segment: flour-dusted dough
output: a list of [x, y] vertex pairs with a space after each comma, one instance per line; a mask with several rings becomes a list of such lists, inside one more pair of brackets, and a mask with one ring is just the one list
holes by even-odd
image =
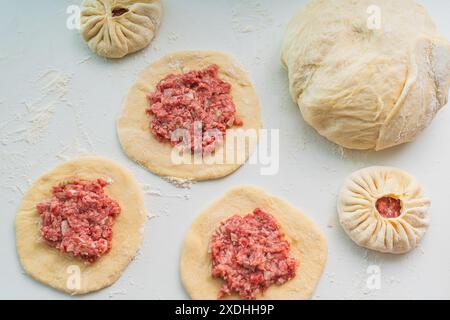
[[[118, 120], [117, 125], [118, 136], [125, 152], [129, 157], [158, 175], [199, 181], [220, 178], [237, 170], [248, 158], [255, 148], [254, 143], [240, 153], [240, 160], [234, 163], [210, 164], [206, 162], [199, 164], [174, 164], [171, 158], [172, 148], [171, 143], [158, 141], [150, 131], [150, 117], [146, 113], [149, 103], [146, 96], [155, 90], [156, 85], [165, 77], [170, 74], [179, 74], [204, 68], [212, 64], [219, 65], [219, 78], [233, 85], [231, 93], [235, 104], [237, 117], [243, 120], [243, 126], [231, 129], [254, 130], [257, 134], [262, 125], [258, 97], [249, 78], [241, 66], [230, 56], [221, 52], [203, 51], [184, 51], [167, 55], [145, 68], [139, 76], [137, 80], [130, 90], [124, 104], [123, 111]], [[225, 148], [220, 147], [215, 152], [219, 152]], [[239, 154], [236, 149], [234, 154]]]
[[[291, 251], [290, 255], [298, 261], [299, 265], [296, 271], [296, 277], [281, 285], [271, 285], [264, 294], [257, 295], [257, 299], [310, 299], [321, 275], [327, 259], [327, 242], [318, 227], [303, 213], [282, 199], [268, 194], [262, 189], [251, 186], [240, 186], [230, 190], [200, 213], [194, 221], [186, 235], [182, 251], [180, 272], [183, 284], [192, 299], [217, 299], [223, 280], [211, 277], [211, 261], [209, 247], [210, 240], [213, 232], [220, 224], [220, 222], [236, 214], [243, 216], [251, 212], [258, 207], [275, 217], [281, 227], [281, 231], [285, 234], [285, 239], [291, 244]], [[226, 299], [240, 299], [237, 295], [225, 296]]]
[[[418, 134], [427, 127], [439, 109], [447, 103], [450, 80], [450, 43], [439, 35], [432, 20], [424, 8], [411, 0], [312, 0], [290, 21], [282, 48], [282, 61], [288, 72], [292, 98], [299, 106], [305, 120], [328, 139], [349, 149], [383, 149], [414, 140]], [[377, 17], [380, 17], [380, 28], [376, 29]]]
[[[429, 224], [428, 210], [431, 201], [423, 196], [421, 187], [415, 178], [407, 173], [398, 169], [389, 167], [369, 167], [353, 173], [344, 184], [339, 195], [337, 207], [341, 224], [346, 232], [354, 242], [361, 246], [377, 251], [398, 254], [405, 253], [415, 248], [423, 237]], [[400, 200], [402, 208], [400, 217], [395, 218], [383, 218], [376, 209], [376, 201], [386, 195]]]
[[[111, 160], [94, 156], [80, 158], [63, 163], [45, 174], [33, 183], [23, 199], [16, 218], [16, 243], [19, 257], [25, 271], [37, 280], [56, 289], [72, 294], [83, 294], [101, 289], [115, 282], [138, 251], [141, 242], [142, 232], [146, 217], [143, 196], [136, 180], [128, 171]], [[93, 264], [87, 265], [81, 260], [59, 252], [56, 248], [50, 246], [40, 237], [40, 225], [41, 219], [36, 208], [37, 204], [52, 197], [51, 188], [61, 182], [75, 177], [89, 180], [100, 178], [111, 183], [104, 188], [106, 193], [120, 204], [121, 211], [113, 227], [112, 249]], [[76, 271], [76, 267], [80, 269], [81, 285], [79, 289], [72, 287], [71, 277]]]
[[[109, 58], [120, 58], [126, 55], [140, 50], [146, 47], [154, 37], [160, 23], [162, 12], [161, 0], [83, 0], [80, 22], [81, 26], [81, 35], [88, 44], [91, 50], [101, 56]], [[116, 10], [123, 10], [123, 14], [119, 15], [115, 14]]]

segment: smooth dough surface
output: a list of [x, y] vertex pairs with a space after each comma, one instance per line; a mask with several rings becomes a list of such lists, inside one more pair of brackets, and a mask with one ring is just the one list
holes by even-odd
[[[200, 213], [194, 221], [186, 235], [182, 251], [180, 268], [182, 283], [192, 299], [206, 299], [210, 300], [217, 299], [222, 280], [211, 277], [211, 261], [209, 247], [210, 239], [213, 232], [220, 224], [220, 222], [236, 214], [243, 216], [251, 212], [258, 207], [274, 216], [281, 227], [281, 231], [285, 234], [285, 239], [291, 244], [291, 255], [300, 263], [296, 271], [296, 277], [280, 286], [276, 285], [270, 286], [264, 294], [257, 295], [257, 299], [308, 299], [312, 296], [324, 268], [327, 258], [327, 242], [318, 227], [303, 213], [282, 199], [268, 194], [262, 189], [251, 186], [240, 186], [230, 190]], [[226, 296], [226, 299], [240, 299], [237, 295]]]
[[[241, 66], [230, 56], [221, 52], [205, 51], [184, 51], [167, 55], [147, 67], [142, 71], [137, 80], [130, 90], [124, 104], [123, 110], [117, 122], [117, 128], [119, 139], [126, 154], [132, 159], [158, 175], [199, 181], [220, 178], [237, 170], [248, 158], [257, 144], [250, 143], [248, 148], [238, 150], [236, 146], [232, 146], [237, 161], [229, 162], [208, 164], [212, 157], [207, 158], [203, 163], [176, 164], [171, 160], [172, 147], [170, 143], [158, 141], [150, 131], [150, 125], [151, 117], [147, 115], [145, 111], [149, 106], [147, 95], [155, 90], [157, 84], [165, 77], [170, 74], [180, 74], [204, 68], [212, 64], [219, 65], [219, 78], [231, 84], [232, 88], [231, 94], [236, 107], [236, 116], [243, 120], [243, 126], [231, 128], [245, 131], [251, 129], [258, 135], [262, 124], [258, 98], [254, 88], [249, 78]], [[225, 147], [219, 147], [215, 152], [227, 154], [230, 150]], [[232, 131], [228, 128], [227, 135]]]
[[[146, 47], [152, 41], [159, 26], [162, 14], [162, 6], [160, 0], [84, 0], [82, 4], [82, 8], [80, 20], [81, 34], [91, 50], [101, 56], [108, 58], [121, 58], [129, 54], [140, 50]], [[128, 11], [119, 16], [113, 16], [113, 9], [123, 9]]]
[[[99, 157], [83, 157], [63, 163], [45, 174], [35, 181], [25, 195], [16, 216], [16, 245], [21, 263], [25, 271], [35, 279], [58, 290], [73, 294], [83, 294], [101, 289], [115, 282], [138, 251], [141, 242], [142, 232], [146, 217], [143, 196], [136, 180], [127, 170], [110, 160]], [[100, 178], [111, 183], [104, 188], [106, 193], [120, 203], [121, 211], [113, 227], [112, 249], [95, 263], [90, 265], [86, 264], [81, 260], [59, 252], [56, 248], [50, 246], [40, 237], [40, 227], [41, 219], [36, 208], [37, 204], [52, 197], [51, 188], [61, 182], [75, 177], [89, 180]], [[81, 285], [79, 289], [72, 289], [72, 285], [66, 286], [74, 270], [71, 266], [79, 267], [80, 273]]]
[[425, 9], [412, 0], [312, 0], [291, 20], [284, 39], [282, 49], [282, 62], [288, 71], [291, 96], [298, 105], [305, 120], [327, 139], [347, 148], [364, 150], [371, 149], [380, 150], [414, 140], [430, 123], [437, 112], [447, 103], [450, 80], [450, 43], [439, 34], [431, 18]]
[[[409, 174], [396, 168], [375, 166], [367, 168], [354, 172], [347, 180], [341, 190], [338, 200], [337, 206], [341, 224], [346, 232], [356, 244], [377, 251], [398, 254], [405, 253], [417, 247], [426, 232], [430, 221], [428, 211], [431, 201], [423, 195], [421, 187], [416, 179]], [[386, 195], [400, 200], [402, 205], [400, 217], [395, 218], [383, 218], [376, 209], [376, 201]]]

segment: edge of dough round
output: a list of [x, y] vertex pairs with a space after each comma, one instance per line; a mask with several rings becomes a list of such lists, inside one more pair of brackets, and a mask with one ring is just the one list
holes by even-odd
[[[251, 129], [256, 130], [257, 137], [262, 124], [259, 102], [255, 89], [249, 77], [240, 63], [230, 55], [216, 51], [181, 51], [166, 55], [149, 65], [141, 72], [129, 91], [124, 103], [122, 111], [117, 122], [117, 132], [124, 152], [133, 160], [157, 175], [164, 177], [172, 177], [197, 181], [217, 179], [231, 174], [245, 163], [254, 150], [256, 145], [252, 144], [245, 151], [241, 159], [235, 163], [213, 164], [173, 164], [171, 158], [172, 146], [168, 143], [158, 141], [149, 130], [150, 118], [144, 111], [148, 107], [147, 94], [153, 91], [160, 80], [169, 74], [180, 74], [187, 71], [203, 68], [216, 63], [219, 67], [219, 77], [232, 85], [232, 94], [237, 116], [243, 120], [243, 126], [235, 128], [245, 130]], [[227, 152], [225, 147], [219, 147], [215, 152]]]
[[[67, 161], [40, 176], [31, 186], [23, 198], [16, 216], [16, 247], [21, 264], [26, 273], [36, 280], [55, 289], [74, 295], [83, 294], [99, 290], [112, 284], [118, 279], [138, 251], [141, 244], [143, 228], [145, 223], [146, 217], [143, 195], [135, 178], [128, 170], [115, 162], [106, 158], [95, 156], [86, 156]], [[48, 245], [40, 236], [39, 228], [40, 222], [40, 217], [35, 207], [38, 203], [51, 197], [51, 187], [62, 180], [74, 177], [88, 179], [101, 178], [112, 182], [104, 188], [105, 192], [119, 202], [121, 211], [113, 227], [113, 244], [110, 251], [93, 264], [87, 265], [81, 260], [66, 254], [60, 254], [58, 250]], [[70, 274], [79, 270], [81, 284], [78, 289], [68, 284]]]
[[[212, 300], [216, 299], [223, 280], [211, 277], [211, 261], [208, 248], [211, 235], [221, 221], [235, 214], [244, 215], [252, 212], [254, 208], [259, 207], [274, 216], [280, 225], [285, 236], [291, 245], [291, 256], [295, 257], [299, 263], [295, 278], [279, 286], [275, 285], [270, 286], [263, 295], [257, 295], [257, 299], [272, 299], [276, 300], [289, 299], [307, 299], [311, 298], [320, 278], [327, 260], [327, 240], [314, 222], [301, 211], [284, 200], [266, 193], [263, 189], [253, 186], [239, 186], [231, 189], [204, 209], [196, 217], [187, 231], [183, 245], [180, 263], [180, 275], [184, 287], [192, 299], [201, 299]], [[223, 299], [241, 299], [236, 294]]]

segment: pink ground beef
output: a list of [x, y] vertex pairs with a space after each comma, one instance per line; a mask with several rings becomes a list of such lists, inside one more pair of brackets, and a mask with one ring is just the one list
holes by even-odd
[[80, 258], [88, 263], [93, 263], [101, 256], [109, 251], [112, 246], [112, 229], [115, 219], [121, 210], [119, 204], [108, 196], [103, 189], [107, 184], [103, 179], [97, 179], [92, 181], [75, 180], [55, 186], [52, 190], [53, 199], [38, 204], [37, 209], [41, 218], [41, 225], [40, 229], [41, 235], [49, 244], [64, 253]]
[[401, 215], [401, 201], [398, 199], [386, 196], [386, 197], [379, 198], [376, 202], [376, 208], [380, 215], [385, 218], [389, 219], [390, 218], [395, 218]]
[[222, 222], [220, 226], [213, 234], [210, 244], [212, 263], [212, 277], [222, 278], [225, 282], [220, 289], [218, 297], [221, 298], [226, 295], [236, 293], [246, 299], [256, 299], [256, 295], [263, 292], [272, 284], [280, 285], [295, 277], [295, 271], [298, 265], [297, 261], [289, 256], [290, 244], [285, 240], [278, 224], [274, 217], [257, 207], [253, 212], [242, 217], [237, 215], [233, 216]]
[[[197, 70], [182, 74], [174, 75], [169, 75], [159, 82], [155, 91], [147, 96], [151, 106], [145, 111], [152, 116], [150, 130], [157, 139], [162, 142], [169, 141], [175, 146], [181, 142], [180, 137], [174, 137], [173, 132], [177, 129], [187, 129], [191, 141], [184, 146], [193, 150], [214, 151], [216, 147], [221, 141], [216, 141], [215, 136], [208, 134], [208, 130], [214, 130], [222, 141], [227, 129], [235, 125], [242, 125], [242, 121], [236, 117], [236, 108], [231, 95], [231, 85], [218, 78], [218, 65], [212, 65], [202, 70]], [[201, 124], [200, 137], [194, 138], [194, 123]]]

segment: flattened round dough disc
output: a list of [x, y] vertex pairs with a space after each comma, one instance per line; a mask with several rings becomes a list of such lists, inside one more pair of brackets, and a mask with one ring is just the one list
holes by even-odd
[[[236, 170], [246, 161], [253, 150], [255, 145], [243, 151], [242, 160], [235, 163], [211, 164], [174, 164], [171, 158], [172, 148], [171, 143], [158, 141], [149, 130], [151, 118], [145, 111], [149, 106], [147, 95], [155, 90], [158, 83], [169, 74], [180, 74], [205, 68], [212, 64], [219, 65], [219, 78], [231, 84], [233, 100], [236, 106], [236, 116], [243, 120], [243, 126], [233, 128], [246, 130], [250, 129], [259, 130], [262, 126], [258, 97], [249, 78], [241, 66], [230, 56], [221, 52], [203, 51], [184, 51], [167, 55], [150, 65], [142, 71], [135, 83], [131, 88], [125, 101], [122, 113], [117, 122], [117, 128], [119, 139], [126, 154], [132, 159], [156, 174], [163, 176], [195, 180], [200, 181], [220, 178], [230, 174]], [[217, 152], [224, 148], [218, 148]]]
[[[268, 194], [262, 189], [251, 186], [242, 186], [233, 188], [201, 212], [192, 224], [185, 238], [181, 258], [181, 278], [184, 286], [192, 299], [216, 299], [223, 281], [211, 276], [211, 262], [209, 248], [210, 239], [214, 230], [219, 226], [220, 222], [236, 214], [245, 215], [251, 212], [258, 207], [273, 215], [277, 220], [286, 239], [291, 245], [291, 255], [300, 263], [296, 271], [296, 277], [280, 286], [276, 285], [271, 285], [263, 295], [258, 295], [256, 299], [310, 299], [321, 275], [327, 259], [327, 245], [326, 240], [316, 225], [303, 213], [282, 199]], [[227, 299], [240, 299], [238, 295], [226, 296]]]
[[[143, 196], [136, 180], [127, 170], [110, 160], [98, 157], [82, 157], [62, 164], [42, 176], [34, 182], [24, 197], [16, 217], [16, 243], [19, 257], [25, 271], [37, 280], [56, 289], [72, 294], [83, 294], [101, 289], [115, 282], [137, 252], [141, 243], [142, 231], [146, 218]], [[81, 260], [59, 252], [56, 248], [50, 246], [40, 237], [40, 225], [41, 219], [36, 208], [37, 204], [52, 197], [51, 188], [61, 182], [75, 177], [89, 180], [101, 178], [111, 183], [104, 188], [106, 193], [120, 204], [121, 211], [113, 227], [112, 249], [93, 264], [87, 265]], [[81, 285], [79, 289], [73, 288], [69, 281], [73, 271], [70, 266], [79, 266]]]

